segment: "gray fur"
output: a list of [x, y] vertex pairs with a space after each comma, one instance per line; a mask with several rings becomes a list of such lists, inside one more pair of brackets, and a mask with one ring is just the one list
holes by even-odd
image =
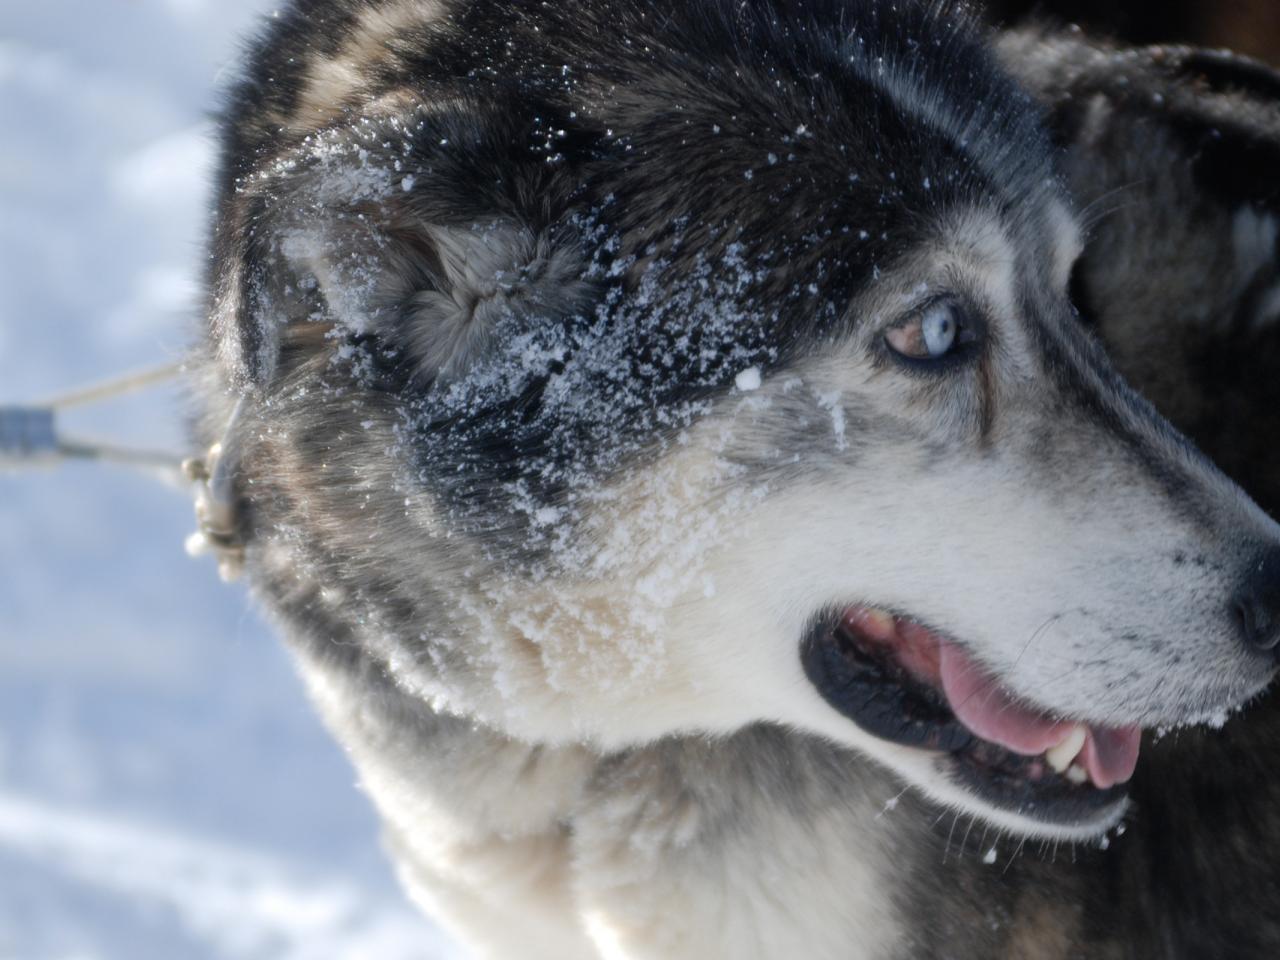
[[[863, 734], [803, 681], [799, 629], [829, 604], [865, 601], [896, 607], [980, 647], [982, 662], [1046, 708], [1091, 723], [1185, 724], [1231, 708], [1260, 689], [1273, 667], [1240, 644], [1227, 602], [1278, 528], [1117, 377], [1065, 300], [1075, 221], [1032, 107], [989, 63], [984, 39], [954, 7], [779, 3], [592, 7], [325, 0], [290, 7], [257, 50], [228, 113], [205, 363], [206, 439], [218, 437], [239, 397], [239, 536], [256, 591], [290, 638], [318, 706], [357, 764], [412, 893], [483, 955], [534, 957], [1191, 957], [1240, 927], [1233, 914], [1200, 938], [1142, 872], [1164, 854], [1157, 835], [1187, 803], [1159, 784], [1187, 773], [1174, 747], [1158, 746], [1134, 786], [1138, 809], [1113, 848], [1018, 857], [1027, 834], [1080, 838], [1113, 823], [1044, 824], [970, 796], [938, 761]], [[1269, 295], [1257, 290], [1268, 224], [1227, 216], [1192, 177], [1118, 220], [1099, 221], [1083, 268], [1103, 303], [1101, 331], [1136, 378], [1177, 415], [1182, 390], [1160, 391], [1177, 360], [1146, 367], [1135, 349], [1163, 313], [1159, 285], [1117, 252], [1157, 238], [1194, 265], [1205, 236], [1233, 236], [1225, 302], [1191, 289], [1186, 326], [1212, 327], [1223, 309], [1249, 302], [1248, 334], [1270, 330]], [[932, 380], [900, 371], [880, 347], [882, 328], [945, 283], [980, 306], [996, 342], [962, 379]], [[1070, 70], [1096, 56], [1087, 44], [1011, 37], [1004, 56], [1051, 105], [1071, 101]], [[1067, 129], [1066, 173], [1087, 201], [1091, 163], [1122, 180], [1131, 146], [1106, 139], [1106, 115], [1091, 127]], [[1157, 126], [1136, 145], [1156, 165], [1186, 149]], [[1263, 129], [1252, 105], [1209, 98], [1207, 105]], [[1185, 735], [1211, 758], [1222, 739]], [[1098, 888], [1138, 889], [1123, 905]], [[1038, 648], [1036, 624], [1060, 624]]]

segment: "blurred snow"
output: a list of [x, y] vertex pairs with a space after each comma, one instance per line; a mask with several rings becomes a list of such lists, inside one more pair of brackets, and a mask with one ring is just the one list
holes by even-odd
[[[102, 956], [104, 943], [92, 934], [92, 917], [99, 903], [115, 951], [131, 957], [238, 957], [271, 960], [413, 960], [427, 955], [428, 948], [447, 949], [440, 938], [424, 934], [421, 920], [406, 908], [391, 909], [376, 903], [344, 877], [316, 877], [314, 872], [249, 851], [96, 814], [52, 809], [47, 805], [4, 796], [0, 801], [0, 836], [6, 840], [0, 859], [10, 871], [21, 870], [23, 860], [44, 869], [34, 892], [26, 885], [0, 904], [0, 921], [36, 933], [35, 938], [6, 946], [6, 955], [28, 957], [52, 947], [77, 956]], [[164, 950], [156, 953], [155, 932], [164, 930]], [[69, 924], [66, 908], [74, 903], [77, 914]], [[42, 917], [38, 925], [28, 922], [31, 915]]]
[[[0, 957], [24, 960], [144, 958], [377, 958], [415, 960], [457, 955], [405, 902], [380, 851], [375, 820], [345, 758], [319, 726], [280, 643], [254, 614], [243, 592], [218, 583], [212, 563], [186, 560], [181, 543], [193, 525], [189, 500], [143, 476], [108, 467], [78, 464], [30, 474], [0, 474]], [[98, 379], [179, 357], [192, 335], [212, 153], [209, 117], [242, 37], [271, 4], [255, 0], [44, 0], [0, 5], [0, 319], [0, 403], [38, 400]], [[66, 431], [177, 451], [181, 447], [182, 399], [163, 390], [71, 416]]]

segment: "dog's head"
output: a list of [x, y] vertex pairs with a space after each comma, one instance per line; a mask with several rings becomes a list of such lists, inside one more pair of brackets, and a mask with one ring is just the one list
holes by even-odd
[[[239, 482], [253, 569], [289, 617], [291, 584], [303, 584], [407, 690], [521, 738], [616, 747], [677, 733], [725, 733], [762, 720], [811, 731], [874, 756], [937, 797], [1014, 829], [1065, 836], [1101, 831], [1118, 819], [1142, 728], [1205, 721], [1239, 705], [1271, 678], [1280, 616], [1280, 529], [1119, 378], [1073, 309], [1067, 288], [1084, 239], [1030, 102], [994, 66], [972, 26], [953, 10], [832, 2], [613, 6], [607, 12], [570, 2], [529, 16], [394, 25], [414, 43], [386, 43], [365, 76], [338, 50], [346, 113], [314, 130], [273, 100], [283, 144], [261, 135], [263, 104], [244, 93], [236, 123], [259, 130], [256, 156], [220, 207], [211, 304], [213, 352], [241, 404]], [[314, 114], [324, 63], [282, 83]]]

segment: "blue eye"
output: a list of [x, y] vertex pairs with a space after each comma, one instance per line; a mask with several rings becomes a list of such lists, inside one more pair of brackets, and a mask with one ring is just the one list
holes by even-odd
[[958, 345], [971, 337], [969, 329], [971, 325], [963, 307], [953, 300], [938, 300], [917, 311], [904, 321], [886, 331], [885, 340], [890, 348], [905, 358], [926, 361], [942, 359], [952, 353]]
[[939, 303], [933, 305], [926, 310], [921, 318], [921, 333], [923, 342], [929, 357], [938, 358], [948, 353], [957, 342], [960, 325], [958, 313], [953, 304]]

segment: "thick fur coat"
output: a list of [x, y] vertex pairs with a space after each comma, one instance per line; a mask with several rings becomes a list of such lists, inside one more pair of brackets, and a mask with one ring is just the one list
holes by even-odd
[[[1110, 52], [1070, 34], [1021, 32], [994, 41], [957, 7], [906, 3], [558, 3], [315, 0], [286, 7], [255, 49], [228, 107], [209, 284], [209, 337], [198, 361], [205, 442], [218, 441], [233, 492], [220, 547], [242, 551], [254, 587], [289, 639], [318, 706], [356, 763], [411, 893], [482, 956], [615, 958], [1272, 957], [1280, 939], [1267, 910], [1279, 829], [1266, 757], [1275, 723], [1270, 701], [1217, 732], [1179, 731], [1147, 746], [1127, 789], [1097, 745], [1114, 732], [1223, 720], [1272, 677], [1280, 528], [1122, 380], [1102, 351], [1267, 504], [1277, 501], [1276, 458], [1262, 441], [1276, 345], [1276, 78], [1247, 61], [1189, 51]], [[964, 730], [965, 707], [837, 644], [838, 625], [870, 604], [923, 631], [928, 648], [981, 666], [985, 694], [1016, 698], [1031, 727], [1073, 722], [1088, 745], [1071, 783]]]

